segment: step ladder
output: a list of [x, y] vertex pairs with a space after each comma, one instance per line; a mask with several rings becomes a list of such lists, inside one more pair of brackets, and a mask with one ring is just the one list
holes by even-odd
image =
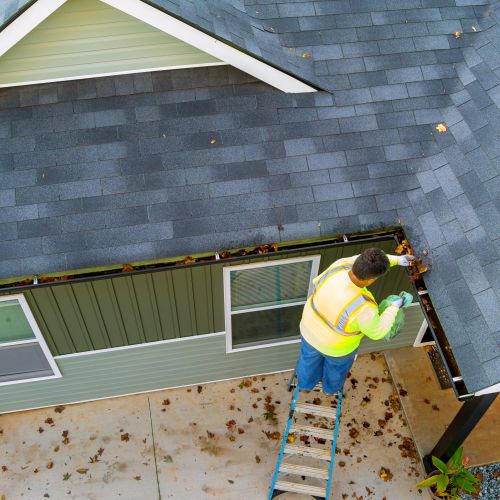
[[[289, 415], [269, 493], [268, 500], [271, 500], [282, 493], [291, 492], [309, 495], [319, 500], [329, 499], [331, 486], [342, 399], [342, 391], [338, 391], [337, 408], [298, 402], [300, 391], [296, 381], [296, 373], [294, 372], [290, 380], [289, 389], [293, 394]], [[304, 435], [312, 438], [316, 438], [331, 443], [331, 449], [325, 448], [315, 448], [288, 442], [289, 434], [296, 435]], [[333, 423], [333, 430], [297, 423], [299, 414], [311, 415], [324, 418]], [[281, 479], [283, 475], [301, 476], [320, 480], [321, 486], [312, 485]], [[304, 456], [314, 459], [325, 465], [322, 467], [313, 467], [289, 462], [291, 457], [298, 457], [305, 460]], [[315, 389], [320, 388], [320, 383]]]

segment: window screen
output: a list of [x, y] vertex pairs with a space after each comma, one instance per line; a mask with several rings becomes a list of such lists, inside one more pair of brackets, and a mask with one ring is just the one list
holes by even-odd
[[8, 300], [0, 302], [0, 343], [31, 339], [35, 339], [35, 336], [28, 322], [20, 304], [18, 300]]
[[303, 306], [307, 300], [312, 280], [318, 273], [320, 256], [311, 256], [250, 265], [236, 266], [225, 269], [226, 291], [226, 329], [231, 341], [231, 349], [262, 345], [299, 338], [300, 332], [299, 327]]

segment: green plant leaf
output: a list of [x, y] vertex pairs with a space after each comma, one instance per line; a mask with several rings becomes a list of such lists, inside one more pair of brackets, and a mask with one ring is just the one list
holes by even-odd
[[432, 476], [416, 484], [416, 487], [429, 487], [434, 486], [437, 482], [437, 480], [438, 476]]
[[474, 483], [478, 483], [481, 481], [478, 479], [474, 476], [466, 469], [465, 469], [460, 473], [469, 481]]
[[442, 493], [445, 492], [447, 487], [449, 483], [449, 478], [446, 474], [442, 474], [436, 477], [438, 478], [437, 482], [437, 489], [438, 493]]
[[456, 477], [455, 479], [455, 483], [464, 491], [470, 493], [475, 492], [476, 488], [473, 484], [473, 483], [462, 477]]
[[434, 456], [432, 456], [432, 462], [437, 469], [443, 473], [447, 473], [448, 471], [445, 463], [438, 458]]
[[459, 447], [448, 461], [448, 466], [450, 466], [456, 469], [460, 467], [462, 465], [462, 461], [463, 447]]

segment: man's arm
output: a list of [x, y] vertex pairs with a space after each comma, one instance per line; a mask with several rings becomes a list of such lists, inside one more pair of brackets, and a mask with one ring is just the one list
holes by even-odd
[[397, 305], [389, 305], [382, 314], [379, 314], [377, 306], [373, 304], [366, 304], [360, 311], [352, 321], [351, 326], [365, 335], [374, 340], [379, 340], [386, 336], [390, 331], [395, 321], [399, 308]]

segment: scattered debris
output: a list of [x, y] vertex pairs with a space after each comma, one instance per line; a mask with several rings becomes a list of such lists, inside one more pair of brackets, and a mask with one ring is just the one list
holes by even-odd
[[359, 432], [356, 428], [352, 427], [349, 431], [349, 436], [353, 439], [354, 439], [359, 436]]
[[276, 431], [273, 432], [269, 431], [263, 431], [268, 438], [268, 439], [273, 440], [279, 440], [281, 436], [280, 432]]
[[446, 132], [447, 130], [447, 128], [444, 123], [440, 123], [436, 125], [435, 128], [441, 134]]
[[257, 455], [256, 454], [255, 459], [256, 463], [259, 464], [261, 463], [261, 458]]
[[459, 31], [455, 31], [457, 32], [454, 32], [454, 35], [455, 39], [460, 39], [462, 35], [463, 34]]
[[56, 406], [54, 409], [55, 412], [57, 413], [61, 413], [65, 410], [65, 406]]
[[384, 480], [384, 481], [388, 481], [392, 480], [393, 476], [393, 475], [389, 469], [387, 468], [381, 467], [381, 468], [378, 474], [380, 478]]
[[130, 435], [128, 432], [121, 435], [121, 441], [123, 441], [128, 442], [130, 439]]
[[86, 474], [88, 472], [88, 468], [79, 468], [75, 470], [77, 471], [76, 472], [80, 474]]
[[63, 437], [62, 443], [65, 445], [69, 444], [70, 441], [68, 437], [69, 432], [68, 430], [64, 430], [62, 433], [62, 437]]
[[65, 481], [69, 480], [69, 479], [71, 476], [71, 474], [66, 472], [63, 476], [63, 480]]

